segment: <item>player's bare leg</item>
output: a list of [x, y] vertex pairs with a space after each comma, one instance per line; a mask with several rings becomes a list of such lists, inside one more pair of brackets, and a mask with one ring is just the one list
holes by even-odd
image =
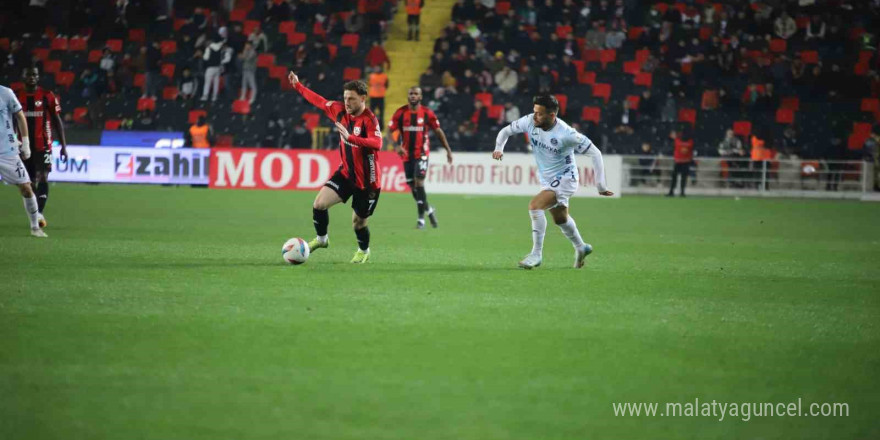
[[316, 238], [308, 242], [310, 251], [321, 248], [327, 248], [329, 245], [328, 231], [329, 217], [328, 209], [333, 206], [342, 202], [342, 200], [337, 193], [330, 188], [325, 186], [320, 189], [313, 203], [313, 221], [317, 236]]
[[369, 259], [370, 253], [369, 245], [370, 237], [369, 229], [367, 224], [368, 222], [366, 218], [362, 218], [353, 211], [352, 218], [352, 225], [358, 241], [358, 248], [353, 257], [350, 263], [360, 264], [365, 263]]
[[556, 196], [554, 192], [545, 190], [538, 193], [529, 203], [529, 214], [531, 219], [532, 227], [533, 246], [532, 251], [519, 262], [519, 267], [526, 269], [531, 269], [540, 266], [542, 262], [543, 243], [546, 230], [546, 221], [545, 210], [556, 204]]
[[35, 237], [44, 238], [48, 237], [39, 225], [38, 218], [39, 213], [36, 198], [30, 183], [25, 183], [18, 185], [20, 192], [24, 200], [24, 206], [30, 222], [31, 231], [31, 235]]
[[575, 248], [575, 253], [574, 268], [580, 268], [584, 266], [586, 256], [592, 252], [592, 246], [583, 241], [573, 218], [569, 216], [569, 211], [567, 206], [558, 206], [549, 210], [555, 222], [562, 232], [569, 240]]

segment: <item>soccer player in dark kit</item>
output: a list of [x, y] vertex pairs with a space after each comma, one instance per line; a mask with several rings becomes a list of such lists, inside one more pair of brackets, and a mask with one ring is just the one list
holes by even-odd
[[366, 220], [374, 213], [380, 192], [378, 151], [382, 148], [382, 136], [378, 121], [375, 116], [365, 105], [369, 87], [362, 81], [353, 81], [345, 83], [343, 87], [343, 102], [329, 101], [304, 86], [294, 72], [290, 72], [288, 78], [291, 85], [310, 103], [321, 110], [334, 122], [340, 136], [340, 152], [342, 163], [339, 168], [320, 190], [313, 203], [313, 218], [317, 237], [308, 243], [311, 251], [328, 247], [329, 208], [352, 198], [352, 221], [358, 244], [358, 248], [351, 263], [365, 263], [370, 255], [369, 243], [370, 235]]
[[400, 131], [400, 143], [397, 150], [403, 161], [406, 181], [410, 187], [418, 209], [417, 229], [424, 229], [425, 225], [424, 217], [426, 212], [434, 229], [438, 226], [434, 208], [428, 204], [425, 189], [425, 179], [428, 167], [429, 145], [428, 129], [432, 130], [445, 148], [447, 155], [447, 161], [450, 165], [453, 160], [452, 152], [444, 132], [440, 127], [439, 121], [431, 109], [421, 105], [422, 91], [420, 87], [410, 87], [408, 94], [408, 100], [409, 104], [401, 107], [395, 112], [388, 124], [389, 129], [392, 133], [396, 130]]
[[37, 198], [39, 212], [38, 217], [40, 229], [46, 227], [47, 223], [43, 214], [49, 195], [48, 175], [52, 170], [52, 130], [57, 134], [61, 146], [60, 157], [62, 161], [67, 161], [66, 139], [64, 129], [60, 115], [61, 109], [58, 98], [51, 92], [38, 86], [39, 78], [39, 71], [37, 67], [28, 67], [23, 70], [24, 89], [16, 93], [28, 125], [28, 130], [32, 138], [33, 151], [31, 156], [24, 162], [32, 183], [33, 188]]

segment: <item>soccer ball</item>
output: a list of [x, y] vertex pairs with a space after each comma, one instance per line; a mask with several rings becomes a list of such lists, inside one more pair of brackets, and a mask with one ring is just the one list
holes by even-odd
[[285, 262], [296, 265], [305, 263], [309, 257], [310, 251], [308, 244], [302, 238], [292, 238], [285, 242], [282, 248], [282, 256]]

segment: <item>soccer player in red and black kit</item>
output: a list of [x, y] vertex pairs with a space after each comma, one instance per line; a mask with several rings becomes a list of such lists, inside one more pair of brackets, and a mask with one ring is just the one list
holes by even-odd
[[66, 141], [65, 133], [60, 115], [61, 109], [59, 101], [53, 93], [38, 86], [39, 78], [39, 70], [35, 67], [24, 68], [23, 75], [25, 88], [16, 93], [26, 119], [29, 132], [32, 138], [33, 152], [29, 159], [24, 161], [37, 197], [39, 216], [39, 226], [43, 229], [47, 224], [43, 212], [47, 202], [49, 193], [48, 175], [52, 170], [52, 133], [53, 129], [58, 136], [61, 146], [60, 156], [61, 160], [66, 162], [67, 158]]
[[434, 229], [438, 226], [434, 208], [428, 204], [424, 184], [428, 166], [429, 140], [427, 129], [431, 129], [441, 142], [447, 153], [447, 161], [450, 165], [453, 159], [452, 152], [444, 132], [440, 127], [438, 119], [432, 110], [421, 105], [422, 91], [420, 87], [411, 87], [408, 92], [408, 100], [409, 104], [401, 107], [395, 112], [388, 125], [392, 133], [396, 130], [400, 131], [400, 143], [396, 149], [403, 161], [406, 181], [417, 204], [418, 214], [417, 229], [424, 229], [425, 225], [424, 217], [426, 212]]
[[313, 203], [313, 218], [317, 237], [308, 243], [311, 251], [329, 246], [327, 231], [329, 220], [328, 209], [334, 205], [346, 202], [351, 197], [353, 213], [352, 220], [359, 247], [351, 261], [351, 263], [365, 263], [370, 255], [369, 242], [371, 237], [366, 220], [374, 213], [380, 192], [378, 151], [382, 148], [382, 136], [376, 116], [365, 106], [369, 87], [362, 81], [352, 81], [344, 84], [343, 102], [329, 101], [304, 86], [294, 72], [290, 72], [288, 78], [291, 84], [309, 103], [322, 110], [334, 122], [340, 137], [340, 152], [342, 163], [339, 168], [320, 190]]

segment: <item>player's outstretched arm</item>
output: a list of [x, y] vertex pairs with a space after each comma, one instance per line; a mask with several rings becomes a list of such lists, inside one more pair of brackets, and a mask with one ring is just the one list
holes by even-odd
[[335, 120], [336, 114], [338, 113], [339, 109], [334, 106], [334, 102], [328, 100], [304, 86], [295, 73], [291, 71], [288, 76], [289, 84], [311, 104], [322, 111], [330, 118]]
[[512, 122], [501, 130], [499, 132], [496, 138], [496, 145], [492, 155], [493, 159], [498, 160], [502, 160], [503, 156], [503, 151], [507, 141], [512, 134], [525, 133], [529, 122], [533, 119], [533, 114], [529, 114], [518, 119]]
[[613, 196], [614, 194], [612, 191], [608, 190], [605, 177], [605, 171], [603, 158], [600, 150], [593, 144], [585, 152], [586, 155], [591, 158], [595, 175], [595, 179], [599, 194], [605, 196]]

